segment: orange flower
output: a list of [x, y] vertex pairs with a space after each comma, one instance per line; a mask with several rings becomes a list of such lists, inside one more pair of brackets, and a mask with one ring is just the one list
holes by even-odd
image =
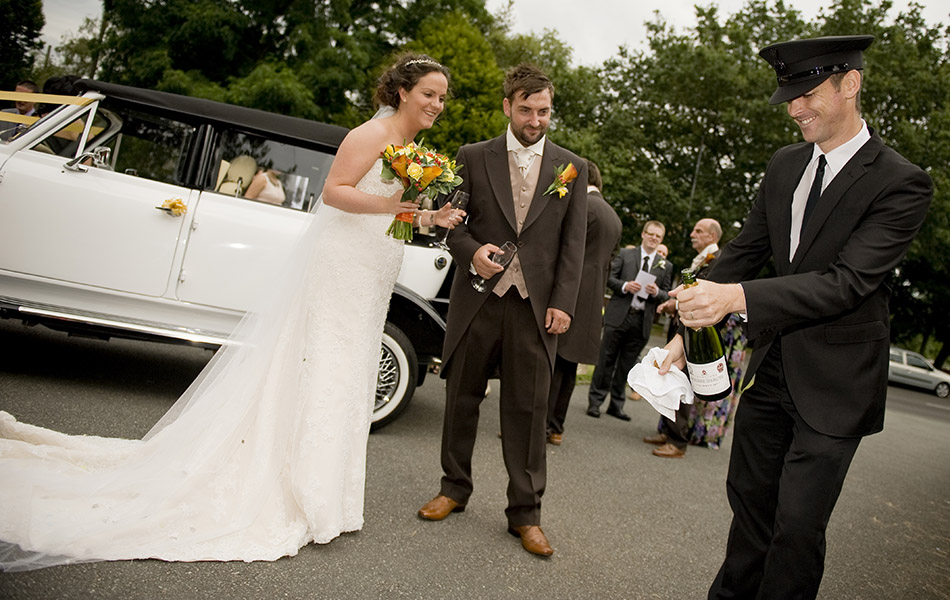
[[578, 174], [576, 169], [572, 163], [555, 168], [555, 176], [554, 180], [546, 190], [545, 195], [557, 192], [560, 197], [564, 197], [567, 193], [567, 184], [576, 179]]

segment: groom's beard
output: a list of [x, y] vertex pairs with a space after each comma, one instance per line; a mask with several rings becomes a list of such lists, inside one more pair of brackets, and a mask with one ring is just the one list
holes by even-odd
[[526, 128], [517, 129], [512, 124], [512, 132], [517, 140], [524, 146], [527, 147], [536, 143], [546, 134], [547, 127], [537, 128], [530, 132], [526, 131]]

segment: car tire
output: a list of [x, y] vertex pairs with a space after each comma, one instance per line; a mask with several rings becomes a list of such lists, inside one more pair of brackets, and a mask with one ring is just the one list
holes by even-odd
[[937, 396], [941, 398], [947, 398], [950, 394], [950, 384], [943, 382], [937, 385], [934, 391]]
[[415, 351], [408, 337], [397, 327], [386, 321], [382, 341], [374, 407], [372, 417], [371, 430], [376, 430], [394, 421], [408, 406], [415, 392], [418, 372], [418, 363]]

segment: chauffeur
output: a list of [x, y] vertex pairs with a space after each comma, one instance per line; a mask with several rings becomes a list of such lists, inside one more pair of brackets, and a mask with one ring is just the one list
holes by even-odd
[[[800, 127], [804, 141], [779, 149], [770, 160], [754, 204], [739, 235], [724, 249], [705, 280], [695, 288], [673, 290], [684, 326], [714, 325], [730, 312], [747, 313], [747, 332], [755, 344], [745, 382], [754, 381], [739, 404], [726, 491], [733, 513], [725, 560], [710, 590], [708, 598], [815, 598], [822, 578], [826, 527], [860, 438], [882, 430], [887, 380], [889, 321], [887, 277], [900, 262], [923, 221], [932, 196], [932, 183], [926, 174], [887, 146], [861, 117], [859, 100], [862, 83], [863, 52], [873, 41], [872, 35], [811, 38], [771, 45], [759, 52], [776, 70], [778, 85], [770, 103], [787, 103], [787, 112]], [[683, 364], [682, 338], [678, 336], [667, 346], [672, 351], [661, 372], [673, 361]], [[774, 258], [776, 276], [752, 280], [769, 258]]]

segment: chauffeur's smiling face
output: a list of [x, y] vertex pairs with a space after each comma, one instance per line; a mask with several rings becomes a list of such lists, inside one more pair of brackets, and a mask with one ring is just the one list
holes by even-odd
[[860, 87], [860, 75], [855, 71], [850, 71], [840, 80], [840, 84], [837, 88], [830, 77], [812, 90], [788, 102], [787, 111], [800, 127], [804, 140], [816, 144], [826, 153], [846, 142], [855, 134], [855, 122], [861, 122], [855, 106], [855, 98]]

